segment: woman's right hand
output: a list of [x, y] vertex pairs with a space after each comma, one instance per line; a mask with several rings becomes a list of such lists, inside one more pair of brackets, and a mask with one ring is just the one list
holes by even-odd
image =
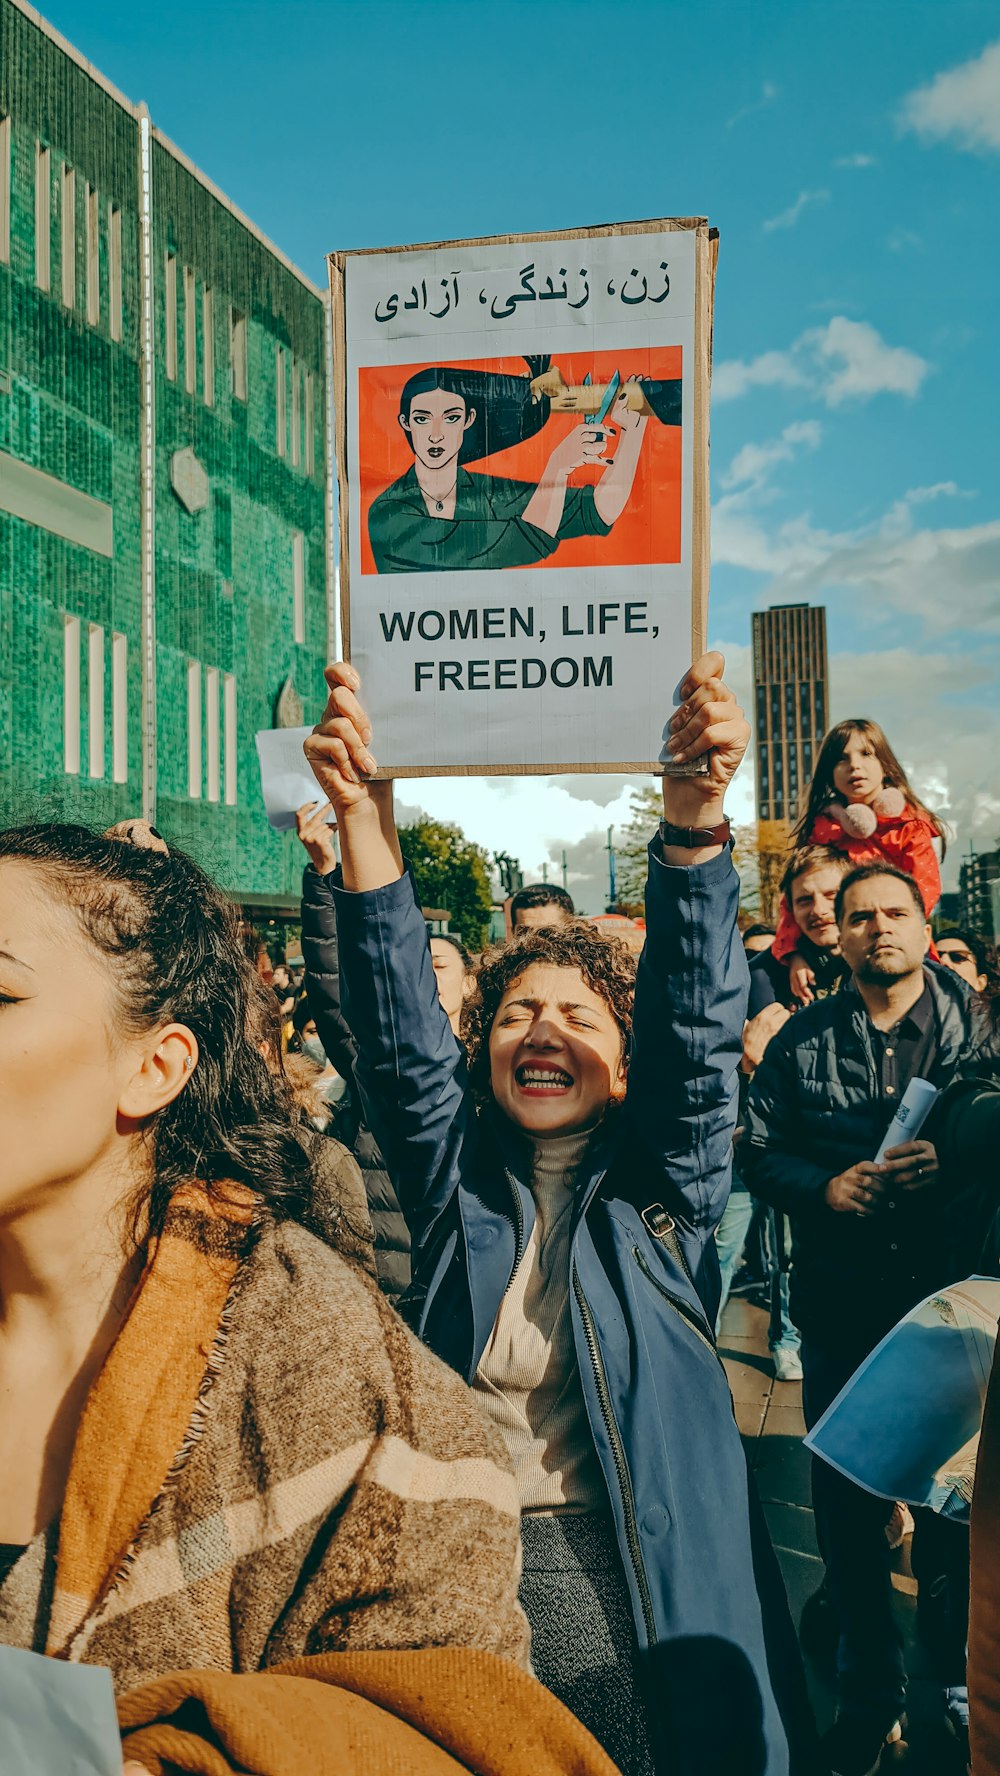
[[346, 662], [338, 662], [325, 669], [328, 698], [323, 718], [304, 742], [304, 752], [325, 798], [329, 800], [339, 825], [359, 812], [372, 801], [370, 781], [377, 769], [376, 761], [368, 749], [372, 738], [372, 725], [359, 699], [361, 680], [355, 669]]
[[398, 879], [404, 871], [393, 817], [392, 802], [393, 786], [390, 777], [372, 781], [378, 765], [368, 749], [372, 738], [372, 724], [360, 700], [361, 680], [353, 666], [341, 661], [325, 669], [329, 697], [322, 720], [304, 742], [304, 751], [325, 798], [333, 809], [340, 839], [343, 887], [350, 892], [376, 890]]
[[615, 435], [613, 428], [585, 424], [571, 429], [552, 452], [549, 458], [543, 480], [567, 476], [579, 467], [596, 465], [602, 468], [609, 466], [606, 453]]

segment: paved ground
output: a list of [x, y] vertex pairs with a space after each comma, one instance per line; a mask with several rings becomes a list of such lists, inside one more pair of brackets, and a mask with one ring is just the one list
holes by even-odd
[[[733, 1297], [726, 1308], [720, 1344], [733, 1393], [738, 1424], [746, 1442], [786, 1584], [794, 1620], [797, 1624], [803, 1603], [819, 1585], [823, 1571], [816, 1545], [810, 1495], [810, 1458], [800, 1443], [804, 1431], [799, 1384], [775, 1383], [767, 1346], [767, 1315], [753, 1300]], [[908, 1701], [910, 1750], [904, 1761], [909, 1776], [951, 1776], [964, 1767], [956, 1758], [954, 1740], [941, 1724], [940, 1693], [927, 1676], [926, 1662], [916, 1641], [915, 1585], [909, 1573], [908, 1541], [894, 1558], [896, 1602], [907, 1643], [911, 1685]], [[824, 1729], [833, 1717], [832, 1688], [813, 1667], [807, 1668], [819, 1725]]]

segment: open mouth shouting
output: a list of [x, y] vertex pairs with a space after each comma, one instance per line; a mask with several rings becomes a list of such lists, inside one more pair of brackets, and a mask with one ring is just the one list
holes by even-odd
[[534, 1062], [520, 1065], [515, 1070], [515, 1080], [518, 1090], [533, 1097], [562, 1095], [571, 1090], [575, 1082], [572, 1075], [554, 1063]]

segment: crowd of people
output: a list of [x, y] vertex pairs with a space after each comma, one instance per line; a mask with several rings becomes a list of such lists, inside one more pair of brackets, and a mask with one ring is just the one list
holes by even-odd
[[[16, 1462], [0, 1467], [0, 1643], [112, 1670], [131, 1769], [188, 1731], [188, 1769], [257, 1768], [247, 1747], [315, 1723], [310, 1770], [531, 1770], [541, 1776], [867, 1776], [905, 1740], [906, 1673], [890, 1578], [901, 1512], [814, 1457], [812, 1499], [824, 1578], [796, 1629], [736, 1424], [717, 1334], [743, 1252], [760, 1255], [776, 1380], [802, 1383], [806, 1426], [814, 1425], [877, 1343], [924, 1295], [973, 1273], [999, 1274], [996, 958], [973, 931], [931, 931], [944, 835], [873, 721], [843, 721], [825, 738], [784, 873], [779, 921], [743, 931], [723, 797], [750, 735], [715, 654], [690, 668], [663, 757], [707, 770], [663, 776], [663, 820], [651, 839], [642, 955], [578, 915], [566, 890], [540, 883], [512, 897], [508, 940], [473, 958], [455, 936], [429, 934], [393, 820], [392, 783], [377, 777], [362, 687], [351, 665], [329, 667], [326, 714], [305, 745], [320, 793], [296, 817], [304, 852], [301, 961], [272, 960], [204, 873], [138, 820], [104, 835], [57, 823], [0, 833], [0, 1092], [7, 1164], [0, 1190], [0, 1398]], [[910, 1559], [958, 1761], [968, 1759], [969, 1524], [916, 1510]], [[977, 1776], [1000, 1772], [1000, 1692], [989, 1673], [1000, 1633], [991, 1526], [1000, 1520], [996, 1410], [984, 1430], [978, 1597], [972, 1587], [973, 1746]], [[941, 1092], [930, 1122], [875, 1163], [881, 1140], [912, 1078]], [[802, 1652], [835, 1682], [836, 1718], [817, 1733]], [[416, 1739], [455, 1762], [417, 1764]]]

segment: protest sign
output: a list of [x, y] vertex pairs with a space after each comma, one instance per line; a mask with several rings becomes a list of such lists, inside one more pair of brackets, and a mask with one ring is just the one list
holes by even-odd
[[994, 1354], [1000, 1308], [1000, 1279], [973, 1275], [924, 1299], [907, 1314], [871, 1352], [805, 1438], [805, 1446], [851, 1480], [879, 1496], [918, 1507], [927, 1506], [947, 1516], [967, 1518], [971, 1500], [977, 1442]]
[[330, 256], [343, 650], [362, 674], [380, 768], [387, 776], [655, 770], [659, 736], [677, 680], [705, 645], [708, 574], [708, 396], [716, 237], [704, 220], [690, 218]]

